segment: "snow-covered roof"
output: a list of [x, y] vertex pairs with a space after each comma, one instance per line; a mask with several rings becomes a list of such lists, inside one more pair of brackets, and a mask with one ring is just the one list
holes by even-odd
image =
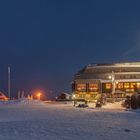
[[123, 63], [104, 63], [94, 64], [90, 64], [86, 66], [88, 67], [140, 67], [140, 62], [127, 62]]
[[7, 100], [8, 98], [3, 94], [5, 93], [0, 92], [0, 100]]

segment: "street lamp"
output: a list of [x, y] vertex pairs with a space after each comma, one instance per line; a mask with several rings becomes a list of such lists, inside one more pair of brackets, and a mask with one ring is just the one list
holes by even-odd
[[114, 98], [115, 90], [116, 83], [115, 78], [115, 74], [113, 70], [111, 75], [109, 75], [109, 79], [111, 79], [112, 85], [112, 102], [114, 102]]
[[72, 96], [74, 100], [76, 96], [76, 95], [74, 93]]
[[73, 93], [72, 98], [74, 102], [74, 107], [76, 104], [76, 99], [75, 101], [76, 95], [74, 94]]
[[40, 101], [41, 95], [40, 91], [37, 95], [37, 96]]
[[111, 79], [112, 79], [112, 76], [110, 74], [108, 78]]

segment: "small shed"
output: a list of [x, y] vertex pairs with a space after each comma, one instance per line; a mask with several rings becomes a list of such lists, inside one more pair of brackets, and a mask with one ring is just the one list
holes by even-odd
[[71, 95], [67, 93], [62, 92], [62, 93], [59, 94], [56, 98], [56, 100], [71, 100]]

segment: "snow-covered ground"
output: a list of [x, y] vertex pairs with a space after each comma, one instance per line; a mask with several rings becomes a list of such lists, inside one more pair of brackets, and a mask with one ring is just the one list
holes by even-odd
[[140, 140], [140, 111], [126, 111], [121, 108], [114, 108], [108, 109], [107, 105], [106, 107], [101, 109], [85, 108], [75, 108], [71, 104], [53, 103], [42, 103], [38, 101], [33, 102], [23, 101], [19, 101], [15, 103], [0, 104], [0, 140]]

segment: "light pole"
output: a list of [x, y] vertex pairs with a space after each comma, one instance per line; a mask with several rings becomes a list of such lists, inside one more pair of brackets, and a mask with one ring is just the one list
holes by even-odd
[[112, 101], [114, 104], [114, 100], [115, 88], [116, 85], [115, 80], [115, 74], [113, 70], [112, 73]]
[[115, 80], [115, 74], [113, 70], [111, 76], [109, 76], [109, 79], [111, 79], [112, 85], [112, 101], [114, 104], [114, 100], [115, 88], [116, 85]]
[[76, 95], [74, 93], [72, 96], [74, 103], [74, 107], [76, 104], [76, 100], [75, 102]]
[[11, 96], [11, 94], [10, 96], [11, 92], [11, 71], [9, 66], [8, 69], [8, 96], [10, 100]]

